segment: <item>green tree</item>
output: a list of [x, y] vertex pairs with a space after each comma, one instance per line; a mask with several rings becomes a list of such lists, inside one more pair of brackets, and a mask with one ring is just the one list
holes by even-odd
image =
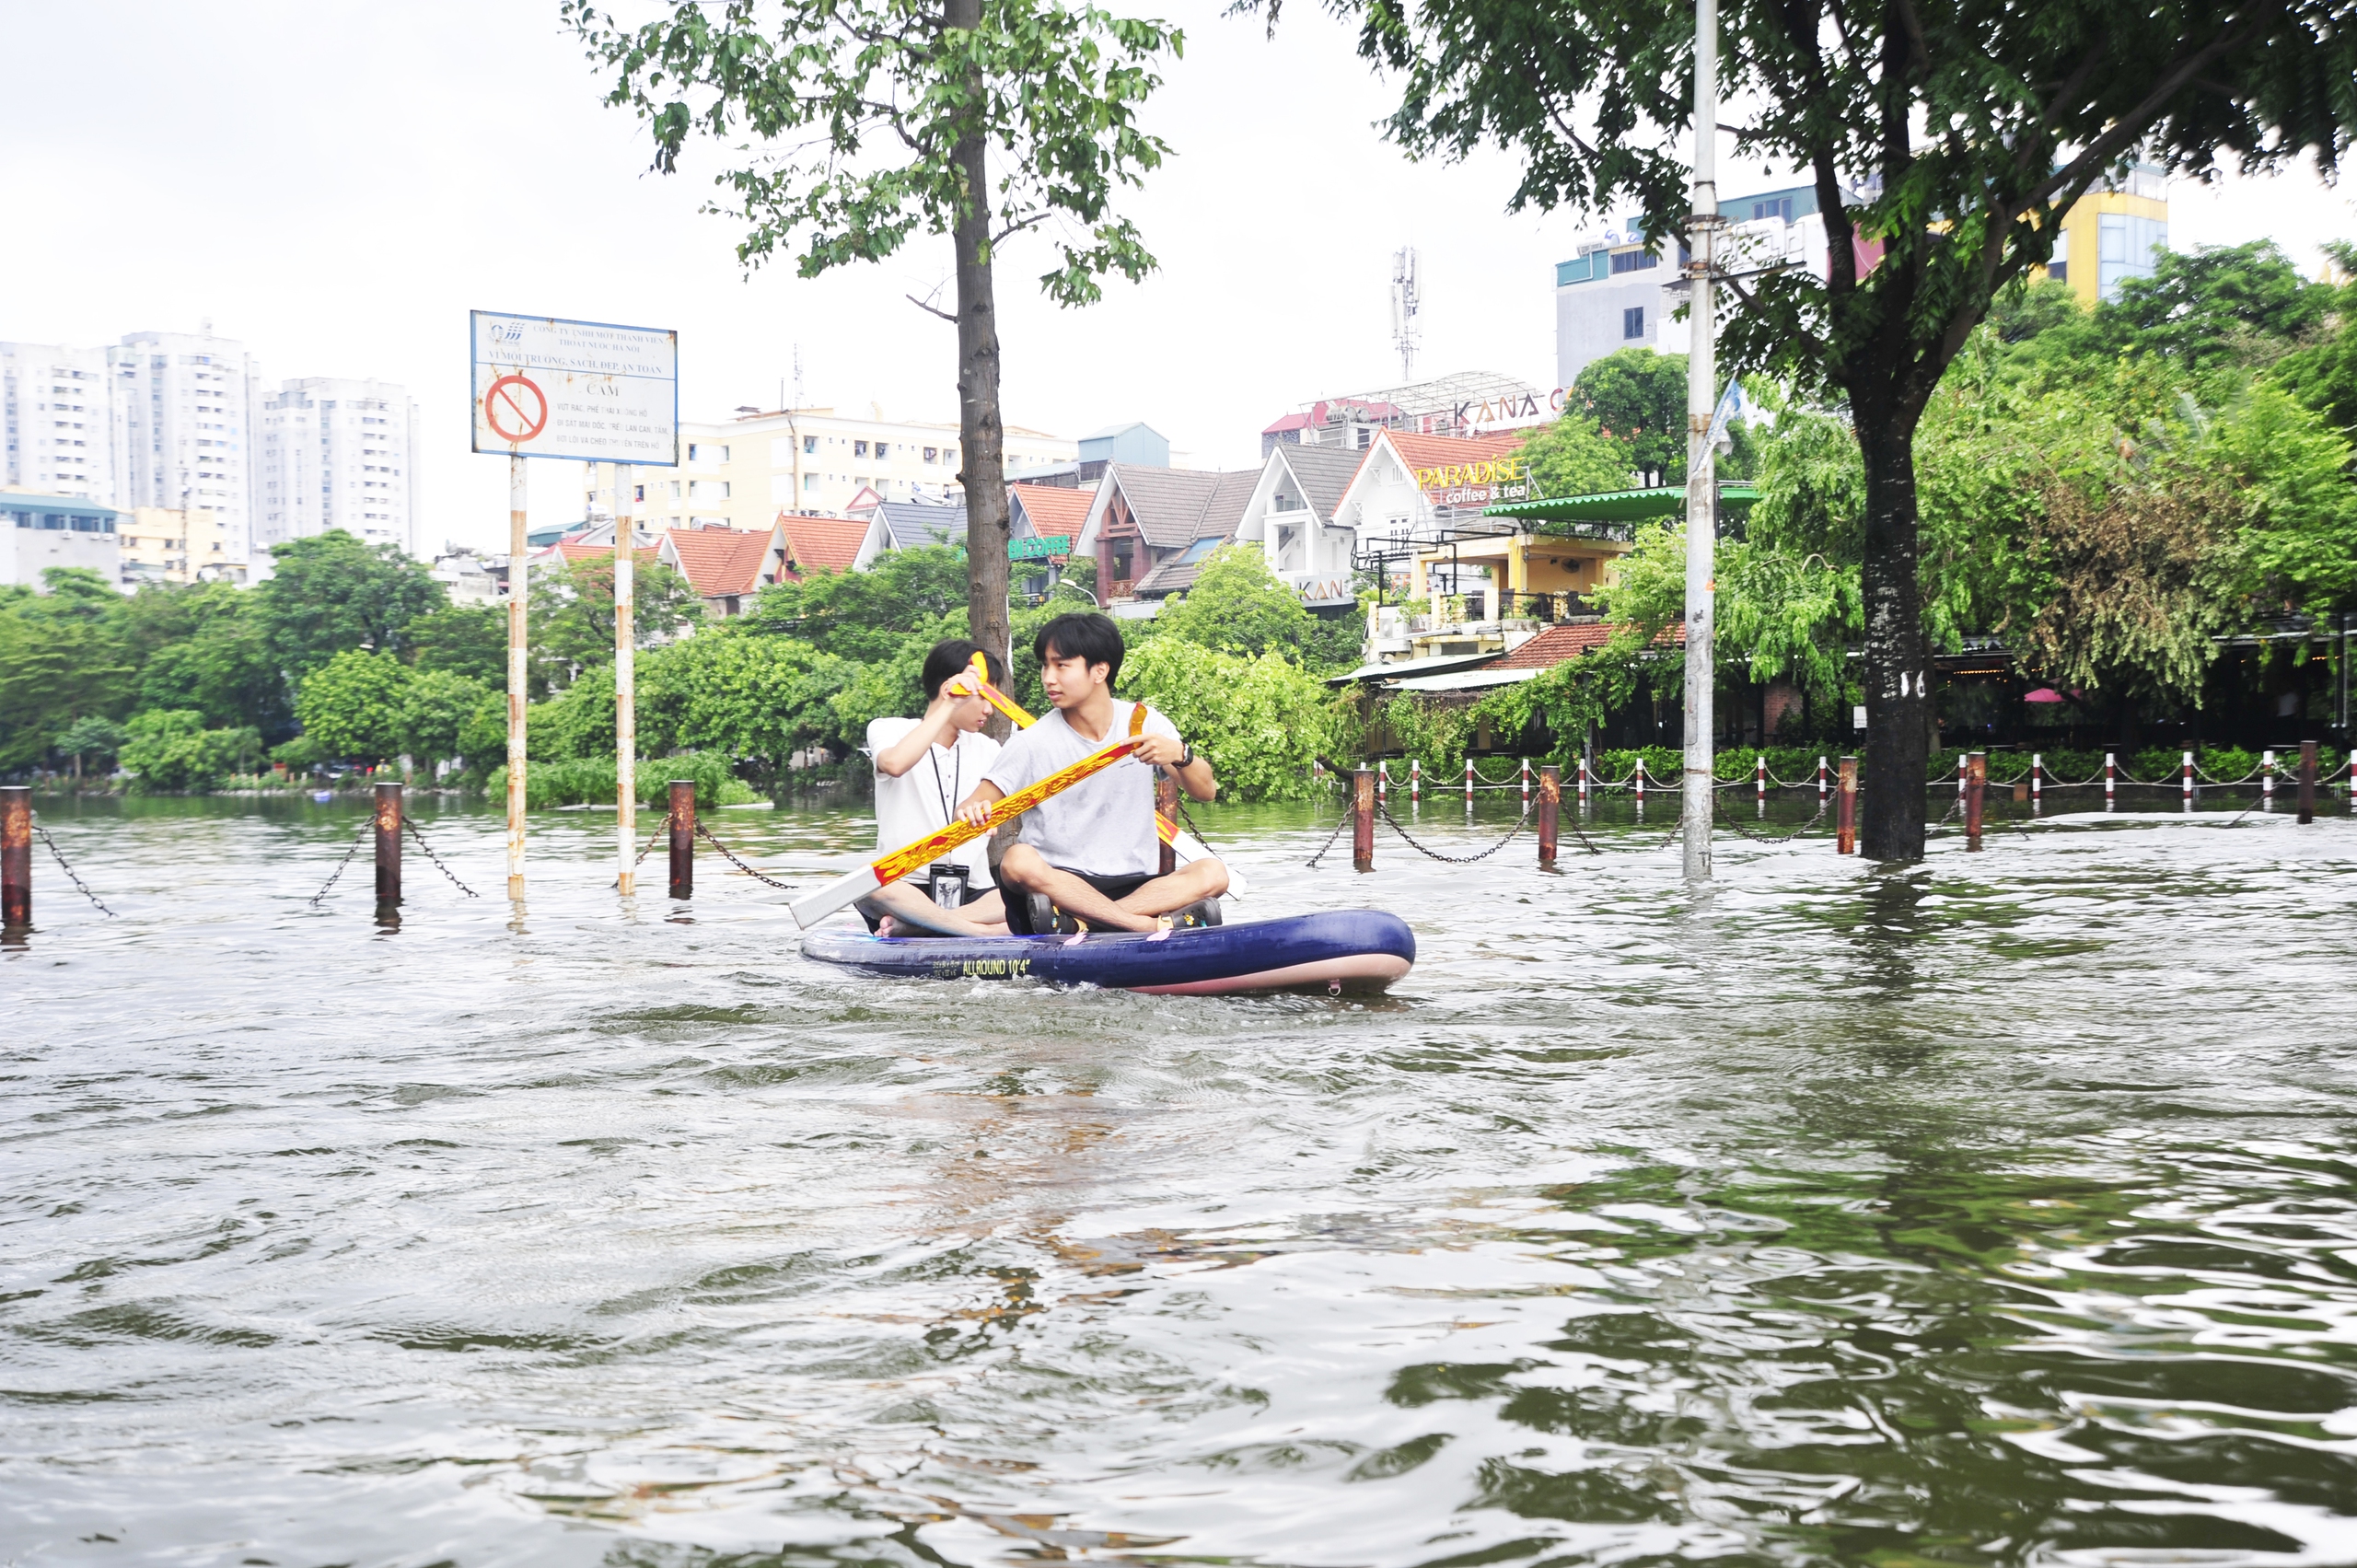
[[124, 707], [130, 668], [119, 638], [122, 599], [93, 573], [50, 568], [43, 575], [48, 592], [36, 593], [23, 587], [0, 588], [0, 769], [22, 768], [36, 762], [52, 749], [52, 740], [81, 717], [115, 715]]
[[2224, 366], [2263, 368], [2317, 335], [2331, 306], [2333, 289], [2304, 278], [2273, 240], [2261, 239], [2233, 247], [2203, 246], [2190, 252], [2160, 250], [2153, 277], [2123, 279], [2116, 298], [2096, 311], [2116, 343], [2128, 350], [2170, 356], [2196, 375]]
[[2357, 244], [2343, 242], [2328, 247], [2345, 280], [2337, 294], [2321, 341], [2285, 357], [2271, 371], [2274, 380], [2351, 436], [2357, 440]]
[[376, 765], [402, 751], [406, 731], [406, 706], [416, 675], [392, 653], [344, 650], [304, 678], [296, 697], [296, 711], [306, 734], [325, 755]]
[[633, 109], [653, 129], [656, 168], [669, 173], [691, 135], [710, 136], [737, 157], [719, 180], [729, 193], [726, 209], [749, 226], [737, 257], [751, 264], [800, 242], [797, 270], [806, 278], [853, 261], [884, 261], [919, 231], [950, 237], [955, 266], [955, 312], [918, 303], [957, 326], [962, 484], [968, 505], [969, 621], [985, 646], [1007, 645], [1008, 524], [993, 267], [1000, 247], [1032, 229], [1055, 235], [1060, 263], [1040, 280], [1049, 296], [1068, 307], [1095, 301], [1108, 271], [1137, 280], [1155, 265], [1132, 224], [1111, 211], [1116, 193], [1160, 164], [1166, 145], [1139, 128], [1136, 114], [1155, 85], [1152, 62], [1182, 47], [1180, 34], [1158, 22], [1117, 17], [1097, 6], [1028, 0], [791, 0], [781, 6], [681, 3], [643, 28], [624, 29], [584, 0], [564, 0], [562, 12], [616, 76], [607, 101]]
[[649, 751], [676, 748], [715, 750], [749, 765], [758, 775], [772, 779], [785, 770], [793, 750], [819, 743], [835, 731], [830, 699], [842, 690], [851, 673], [844, 661], [795, 639], [723, 630], [709, 632], [661, 650], [648, 660], [641, 692], [641, 732]]
[[1525, 440], [1516, 454], [1528, 463], [1531, 475], [1545, 495], [1558, 497], [1602, 493], [1630, 488], [1636, 463], [1627, 444], [1603, 433], [1596, 417], [1576, 405]]
[[[611, 552], [534, 571], [529, 588], [529, 674], [532, 693], [542, 696], [566, 686], [588, 669], [610, 666], [614, 654], [614, 605]], [[633, 586], [636, 645], [641, 648], [702, 620], [702, 602], [684, 575], [657, 560], [635, 561]], [[504, 668], [497, 683], [505, 688]]]
[[[400, 750], [410, 754], [420, 765], [463, 755], [462, 735], [488, 703], [504, 707], [504, 698], [495, 695], [483, 681], [447, 669], [421, 669], [412, 670], [401, 692], [399, 716]], [[505, 749], [504, 729], [498, 747]]]
[[823, 652], [865, 663], [889, 657], [908, 639], [966, 635], [967, 573], [963, 551], [950, 546], [932, 545], [885, 552], [866, 571], [819, 571], [802, 581], [764, 587], [741, 622], [747, 629], [785, 633]]
[[1658, 470], [1665, 484], [1683, 484], [1687, 459], [1687, 358], [1629, 347], [1601, 357], [1582, 369], [1572, 387], [1583, 408], [1626, 454], [1621, 470]]
[[54, 738], [54, 750], [72, 758], [74, 776], [82, 777], [86, 761], [96, 770], [103, 772], [129, 738], [129, 731], [110, 719], [93, 715], [78, 719]]
[[1153, 636], [1125, 655], [1120, 693], [1162, 712], [1213, 764], [1224, 799], [1242, 801], [1305, 799], [1313, 793], [1311, 761], [1336, 748], [1341, 723], [1337, 696], [1273, 650], [1252, 657], [1209, 647], [1180, 636]]
[[1161, 635], [1183, 638], [1201, 645], [1250, 657], [1276, 650], [1298, 661], [1318, 633], [1316, 621], [1295, 594], [1270, 572], [1264, 552], [1257, 544], [1235, 543], [1215, 548], [1202, 563], [1192, 587], [1157, 617]]
[[406, 638], [414, 667], [422, 671], [446, 671], [504, 689], [506, 680], [507, 616], [502, 609], [477, 605], [448, 605], [421, 616], [408, 626]]
[[[2250, 173], [2278, 168], [2311, 152], [2325, 173], [2335, 172], [2357, 119], [2357, 17], [2349, 0], [2295, 0], [2255, 9], [2226, 0], [2135, 10], [2083, 0], [1976, 0], [1965, 5], [1885, 4], [1885, 0], [1735, 0], [1721, 8], [1724, 101], [1747, 106], [1736, 143], [1745, 157], [1800, 169], [1814, 190], [1829, 240], [1828, 276], [1794, 267], [1726, 284], [1725, 367], [1776, 370], [1809, 391], [1829, 385], [1844, 399], [1859, 437], [1867, 494], [1862, 569], [1868, 729], [1862, 848], [1879, 860], [1914, 860], [1923, 852], [1927, 642], [1920, 584], [1915, 433], [1945, 374], [2003, 289], [2047, 262], [2070, 207], [2138, 155], [2191, 174], [2209, 170], [2224, 148]], [[1402, 100], [1388, 128], [1411, 155], [1461, 157], [1497, 142], [1523, 155], [1513, 206], [1608, 208], [1633, 201], [1655, 237], [1681, 233], [1692, 201], [1681, 148], [1693, 104], [1691, 8], [1645, 0], [1561, 6], [1519, 0], [1328, 0], [1359, 20], [1361, 53], [1404, 74]]]
[[253, 589], [262, 643], [278, 667], [294, 685], [343, 652], [366, 647], [386, 654], [406, 653], [411, 622], [447, 605], [447, 589], [430, 575], [427, 568], [389, 544], [371, 547], [355, 536], [338, 528], [272, 547], [273, 575]]
[[203, 715], [193, 710], [153, 709], [133, 715], [120, 758], [122, 768], [135, 775], [140, 793], [200, 792], [217, 787], [230, 773], [255, 771], [263, 754], [259, 736], [250, 727], [205, 729]]
[[127, 601], [127, 644], [139, 664], [138, 700], [140, 707], [196, 707], [213, 726], [254, 726], [268, 738], [284, 738], [295, 727], [287, 687], [266, 644], [256, 593], [224, 583], [201, 583], [187, 586], [145, 587]]

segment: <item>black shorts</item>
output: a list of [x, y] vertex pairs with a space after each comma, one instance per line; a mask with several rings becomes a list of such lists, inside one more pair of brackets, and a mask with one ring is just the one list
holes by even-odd
[[[1099, 875], [1065, 867], [1055, 868], [1079, 877], [1109, 900], [1117, 901], [1145, 884], [1156, 879], [1157, 874]], [[1052, 935], [1034, 930], [1031, 917], [1031, 898], [1011, 887], [1004, 889], [1004, 906], [1010, 933], [1018, 935]]]

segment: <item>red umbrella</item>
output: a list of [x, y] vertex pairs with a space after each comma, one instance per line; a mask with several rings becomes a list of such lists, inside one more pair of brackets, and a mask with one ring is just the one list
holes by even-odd
[[2060, 703], [2070, 700], [2051, 688], [2042, 687], [2034, 690], [2026, 694], [2024, 701], [2030, 703]]

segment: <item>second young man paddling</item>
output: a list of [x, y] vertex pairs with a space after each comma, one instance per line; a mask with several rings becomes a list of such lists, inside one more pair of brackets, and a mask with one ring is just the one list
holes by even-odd
[[[1127, 759], [1042, 802], [1020, 818], [1020, 841], [1007, 849], [999, 868], [1010, 931], [1032, 935], [1028, 893], [1037, 893], [1092, 930], [1154, 931], [1170, 915], [1225, 892], [1228, 874], [1219, 860], [1205, 855], [1160, 877], [1152, 769], [1167, 766], [1190, 796], [1206, 802], [1217, 795], [1213, 769], [1160, 714], [1143, 711], [1143, 744]], [[1117, 626], [1101, 613], [1062, 615], [1042, 628], [1033, 643], [1052, 713], [1010, 739], [958, 809], [963, 819], [980, 824], [997, 802], [1137, 729], [1138, 706], [1111, 696], [1125, 651]]]
[[[929, 704], [919, 718], [879, 717], [869, 725], [866, 738], [875, 767], [878, 849], [891, 850], [948, 825], [958, 802], [998, 757], [1000, 746], [981, 732], [991, 710], [976, 689], [970, 664], [979, 650], [970, 641], [948, 639], [929, 649], [919, 679]], [[888, 936], [901, 925], [951, 935], [1005, 935], [1005, 918], [988, 867], [986, 838], [950, 853], [946, 860], [967, 872], [967, 901], [956, 908], [942, 908], [919, 887], [897, 881], [862, 900], [861, 913]], [[1005, 673], [996, 656], [985, 655], [985, 669], [997, 684]]]

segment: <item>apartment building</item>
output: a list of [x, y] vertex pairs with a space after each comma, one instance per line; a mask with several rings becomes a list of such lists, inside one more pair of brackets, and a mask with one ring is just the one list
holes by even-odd
[[[727, 423], [681, 423], [681, 466], [630, 470], [633, 514], [651, 527], [764, 529], [782, 513], [840, 517], [865, 491], [889, 502], [946, 502], [961, 498], [959, 430], [957, 424], [887, 419], [875, 406], [865, 419], [827, 407], [747, 414]], [[1074, 462], [1077, 442], [1012, 424], [1005, 427], [1006, 469], [1012, 470]], [[586, 477], [586, 515], [610, 514], [612, 470], [598, 466]]]
[[118, 507], [202, 508], [217, 516], [239, 559], [250, 559], [252, 538], [252, 424], [261, 391], [260, 366], [238, 342], [215, 336], [208, 331], [196, 333], [131, 332], [106, 352], [113, 421], [114, 474], [113, 505]]
[[127, 588], [148, 584], [179, 584], [212, 580], [245, 583], [249, 575], [247, 559], [232, 552], [231, 542], [218, 515], [203, 508], [160, 508], [137, 506], [118, 519], [116, 536], [119, 542], [121, 579]]
[[54, 345], [0, 341], [0, 486], [111, 504], [115, 494], [112, 416], [105, 351]]
[[374, 380], [308, 377], [289, 380], [263, 402], [257, 417], [260, 456], [254, 491], [255, 548], [263, 552], [277, 544], [339, 528], [375, 544], [392, 544], [412, 555], [419, 554], [415, 470], [417, 445], [416, 411], [403, 386]]

